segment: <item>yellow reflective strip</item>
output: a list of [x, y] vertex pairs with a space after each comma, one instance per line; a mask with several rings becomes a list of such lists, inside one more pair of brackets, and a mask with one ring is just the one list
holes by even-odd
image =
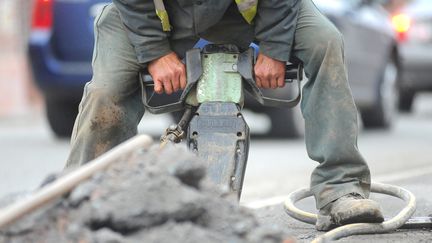
[[162, 26], [163, 31], [169, 31], [171, 30], [171, 26], [169, 20], [168, 14], [166, 10], [162, 10], [156, 9], [156, 13], [159, 18], [160, 18]]
[[169, 20], [168, 14], [166, 10], [164, 5], [163, 0], [155, 0], [153, 1], [155, 6], [157, 16], [158, 16], [161, 22], [163, 31], [169, 31], [171, 30], [171, 26]]
[[242, 15], [246, 21], [250, 24], [251, 24], [253, 20], [256, 15], [257, 10], [257, 6], [254, 6], [246, 10], [242, 11], [241, 12]]
[[235, 0], [236, 3], [240, 12], [246, 21], [250, 24], [251, 24], [253, 20], [256, 15], [257, 9], [258, 0]]

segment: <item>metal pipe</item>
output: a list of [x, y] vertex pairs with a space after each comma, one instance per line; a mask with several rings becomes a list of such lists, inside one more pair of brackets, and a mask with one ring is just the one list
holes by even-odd
[[97, 158], [61, 177], [37, 191], [29, 197], [15, 203], [5, 208], [0, 210], [0, 228], [4, 227], [14, 222], [22, 217], [70, 191], [79, 184], [93, 175], [97, 172], [104, 170], [109, 166], [120, 159], [124, 156], [136, 150], [149, 148], [153, 141], [151, 137], [147, 135], [138, 135], [124, 142]]
[[[404, 225], [413, 214], [416, 208], [416, 200], [414, 195], [410, 192], [402, 188], [396, 186], [378, 183], [372, 183], [371, 188], [371, 192], [389, 195], [400, 198], [407, 203], [400, 213], [398, 213], [395, 217], [380, 224], [362, 223], [351, 224], [339, 227], [324, 234], [318, 237], [312, 242], [316, 243], [332, 241], [352, 235], [363, 234], [386, 233], [397, 229]], [[284, 203], [285, 211], [292, 217], [303, 222], [311, 224], [316, 224], [317, 216], [318, 215], [303, 211], [295, 207], [295, 203], [312, 195], [312, 193], [307, 189], [301, 189], [292, 193], [288, 196], [288, 200]]]

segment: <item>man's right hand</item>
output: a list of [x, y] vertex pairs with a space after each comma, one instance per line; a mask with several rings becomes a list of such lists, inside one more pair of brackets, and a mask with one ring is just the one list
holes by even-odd
[[154, 83], [154, 91], [159, 94], [163, 93], [170, 94], [186, 87], [186, 71], [185, 66], [174, 52], [168, 54], [150, 62], [148, 66], [148, 70], [153, 79]]

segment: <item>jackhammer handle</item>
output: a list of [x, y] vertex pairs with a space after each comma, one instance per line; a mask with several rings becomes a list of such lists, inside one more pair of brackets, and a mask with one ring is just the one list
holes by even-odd
[[303, 78], [303, 72], [299, 72], [299, 64], [286, 63], [285, 78], [285, 82], [290, 83], [294, 80], [298, 80], [296, 79], [302, 80]]
[[238, 67], [238, 71], [241, 75], [245, 81], [245, 90], [259, 103], [264, 106], [277, 107], [286, 107], [291, 108], [295, 106], [300, 102], [301, 98], [301, 85], [300, 83], [303, 78], [303, 68], [302, 63], [295, 60], [292, 60], [296, 62], [286, 64], [285, 77], [285, 82], [289, 82], [288, 83], [296, 81], [296, 96], [292, 98], [276, 98], [267, 96], [256, 84], [253, 69], [255, 57], [253, 48], [249, 48], [249, 50], [244, 52], [239, 55]]
[[[143, 70], [140, 74], [143, 98], [143, 103], [147, 110], [154, 114], [159, 114], [169, 112], [178, 111], [184, 109], [185, 101], [188, 95], [197, 84], [203, 73], [203, 70], [201, 58], [202, 54], [200, 49], [192, 49], [186, 53], [185, 64], [186, 62], [187, 86], [183, 91], [173, 95], [157, 95], [154, 91], [154, 83], [147, 70]], [[274, 98], [265, 96], [261, 90], [257, 86], [255, 81], [253, 72], [254, 60], [254, 51], [250, 48], [249, 50], [238, 54], [237, 70], [244, 80], [245, 90], [251, 94], [259, 103], [265, 106], [280, 107], [293, 107], [298, 104], [301, 98], [300, 82], [302, 79], [303, 71], [301, 63], [287, 63], [285, 73], [285, 82], [291, 83], [295, 80], [297, 81], [297, 97], [290, 99], [286, 99]], [[158, 98], [163, 101], [169, 101], [168, 103], [153, 105], [150, 103], [157, 103]], [[171, 102], [169, 100], [175, 99], [175, 101]]]
[[[148, 111], [154, 114], [158, 114], [177, 111], [184, 109], [185, 105], [184, 104], [187, 96], [196, 85], [198, 80], [202, 73], [201, 54], [200, 49], [193, 48], [186, 53], [185, 63], [186, 63], [187, 84], [184, 90], [175, 94], [169, 95], [161, 94], [163, 95], [156, 95], [154, 91], [154, 83], [152, 77], [149, 75], [148, 70], [142, 70], [139, 75], [140, 76], [142, 92], [143, 97], [142, 98], [144, 105]], [[163, 100], [171, 99], [175, 99], [175, 101], [161, 105], [155, 105], [151, 104], [152, 96], [158, 96]], [[151, 89], [147, 88], [151, 87]]]
[[[294, 80], [298, 79], [299, 78], [298, 76], [299, 72], [298, 71], [298, 66], [299, 65], [290, 63], [286, 65], [285, 76], [285, 81], [286, 83], [290, 83]], [[146, 71], [144, 73], [143, 71], [143, 76], [142, 78], [145, 86], [148, 87], [154, 87], [154, 82], [150, 74]], [[301, 79], [302, 79], [302, 75], [300, 78]], [[301, 73], [299, 74], [301, 75], [303, 74]]]
[[161, 102], [164, 100], [168, 100], [173, 98], [169, 95], [165, 94], [157, 94], [154, 90], [154, 84], [153, 80], [149, 74], [145, 71], [140, 73], [142, 96], [142, 100], [145, 107], [150, 113], [155, 114], [160, 114], [170, 112], [178, 111], [183, 109], [183, 103], [185, 95], [184, 96], [185, 90], [180, 98], [172, 102], [159, 105], [152, 105], [153, 98], [159, 100], [155, 102]]

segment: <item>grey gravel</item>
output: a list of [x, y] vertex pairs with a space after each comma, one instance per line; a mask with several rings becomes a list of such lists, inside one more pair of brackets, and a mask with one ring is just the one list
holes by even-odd
[[248, 242], [290, 242], [288, 236], [283, 230], [271, 225], [264, 225], [259, 223], [252, 211], [239, 207], [235, 197], [211, 184], [205, 176], [205, 167], [191, 152], [179, 147], [168, 147], [162, 150], [155, 146], [145, 152], [141, 151], [127, 156], [104, 172], [96, 174], [90, 179], [82, 183], [67, 195], [25, 217], [14, 224], [0, 230], [0, 242], [10, 243], [39, 242], [127, 243], [136, 242], [231, 242], [235, 243]]

